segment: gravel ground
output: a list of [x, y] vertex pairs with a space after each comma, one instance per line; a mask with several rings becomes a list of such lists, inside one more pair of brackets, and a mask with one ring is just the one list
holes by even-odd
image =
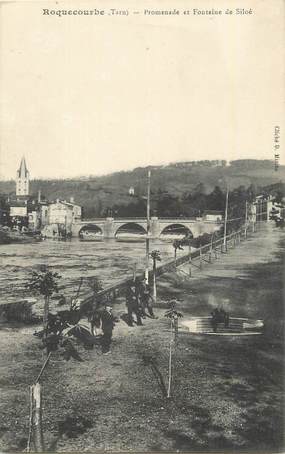
[[[186, 451], [191, 452], [232, 451], [278, 452], [284, 451], [283, 429], [284, 425], [283, 412], [284, 379], [283, 370], [283, 305], [282, 290], [285, 235], [270, 224], [263, 227], [252, 237], [238, 247], [223, 255], [211, 265], [206, 263], [202, 271], [194, 270], [192, 279], [187, 278], [188, 271], [186, 264], [181, 271], [160, 277], [158, 290], [159, 304], [156, 310], [157, 320], [145, 319], [144, 326], [131, 328], [121, 321], [116, 325], [111, 355], [102, 356], [100, 349], [86, 350], [79, 347], [84, 362], [65, 362], [58, 353], [54, 354], [43, 379], [45, 444], [47, 451], [84, 451], [105, 450], [128, 451]], [[8, 327], [3, 325], [0, 330], [0, 344], [1, 356], [0, 451], [23, 451], [26, 447], [29, 410], [29, 387], [39, 372], [43, 359], [38, 340], [32, 335], [34, 328], [20, 326]], [[169, 322], [163, 317], [165, 309], [164, 301], [174, 296], [179, 299], [178, 308], [187, 316], [208, 315], [212, 308], [222, 303], [232, 316], [247, 317], [265, 320], [265, 335], [246, 337], [229, 336], [223, 337], [181, 333], [174, 351], [173, 381], [170, 400], [165, 398], [150, 367], [143, 362], [143, 355], [152, 355], [166, 383], [168, 370]], [[124, 303], [118, 301], [114, 310], [119, 314], [124, 313]]]

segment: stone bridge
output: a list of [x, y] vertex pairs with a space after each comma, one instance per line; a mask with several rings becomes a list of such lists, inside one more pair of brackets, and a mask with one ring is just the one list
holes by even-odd
[[[147, 233], [147, 222], [146, 218], [107, 218], [102, 218], [92, 219], [76, 222], [72, 226], [72, 236], [78, 236], [85, 230], [96, 232], [97, 235], [103, 238], [115, 238], [121, 234], [140, 234], [143, 238]], [[164, 218], [152, 217], [150, 220], [150, 238], [158, 238], [166, 235], [175, 233], [184, 235], [189, 234], [193, 236], [194, 238], [206, 233], [210, 234], [220, 229], [222, 225], [222, 220], [205, 220], [201, 218]]]

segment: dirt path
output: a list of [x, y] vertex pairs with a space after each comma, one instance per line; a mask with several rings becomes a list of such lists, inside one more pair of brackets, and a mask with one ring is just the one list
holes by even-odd
[[[91, 351], [80, 350], [84, 363], [64, 362], [56, 353], [44, 378], [44, 417], [46, 450], [69, 451], [104, 449], [134, 451], [172, 450], [176, 451], [245, 450], [275, 452], [283, 446], [283, 365], [283, 342], [282, 261], [284, 254], [284, 233], [269, 226], [265, 226], [256, 235], [210, 265], [206, 263], [202, 273], [197, 270], [189, 280], [184, 273], [164, 275], [159, 282], [160, 303], [156, 311], [159, 318], [155, 320], [147, 319], [143, 327], [130, 328], [122, 320], [116, 327], [111, 356], [102, 356], [99, 348]], [[2, 437], [0, 450], [10, 451], [23, 450], [26, 445], [28, 421], [28, 388], [39, 370], [42, 362], [42, 353], [38, 348], [38, 342], [31, 334], [33, 328], [0, 329], [1, 375], [0, 433]], [[143, 355], [152, 355], [166, 380], [167, 376], [169, 331], [168, 321], [163, 316], [165, 309], [161, 301], [176, 296], [185, 319], [188, 315], [207, 315], [212, 308], [222, 302], [232, 315], [266, 319], [267, 335], [248, 338], [227, 337], [222, 339], [198, 335], [181, 334], [175, 352], [173, 396], [169, 401], [164, 398], [150, 367], [143, 364]], [[116, 304], [117, 313], [124, 312], [124, 302]], [[187, 265], [181, 269], [187, 274]]]

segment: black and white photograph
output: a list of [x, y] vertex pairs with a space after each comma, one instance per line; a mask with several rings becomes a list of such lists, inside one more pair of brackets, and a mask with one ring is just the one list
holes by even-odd
[[271, 454], [285, 452], [284, 425], [284, 262], [285, 252], [284, 65], [285, 0], [31, 0], [0, 0], [0, 435], [0, 452], [138, 453]]

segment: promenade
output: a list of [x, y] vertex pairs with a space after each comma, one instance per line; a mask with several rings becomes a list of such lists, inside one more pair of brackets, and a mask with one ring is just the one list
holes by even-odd
[[[276, 452], [283, 449], [283, 349], [283, 290], [282, 273], [285, 245], [284, 232], [265, 222], [257, 233], [210, 264], [205, 264], [202, 270], [193, 271], [191, 279], [187, 277], [188, 264], [183, 265], [178, 271], [163, 274], [158, 281], [158, 320], [145, 319], [144, 326], [131, 328], [121, 321], [116, 325], [111, 355], [103, 357], [100, 350], [80, 350], [84, 363], [64, 362], [56, 352], [44, 378], [44, 424], [46, 443], [52, 450], [67, 451], [104, 449], [146, 451], [156, 450], [206, 452], [216, 450], [225, 452], [236, 450]], [[30, 328], [7, 329], [0, 329], [1, 383], [0, 425], [2, 430], [1, 450], [24, 450], [27, 433], [29, 408], [29, 387], [42, 365], [42, 354]], [[264, 319], [266, 323], [266, 334], [261, 336], [243, 337], [228, 336], [223, 338], [181, 333], [174, 355], [172, 398], [165, 401], [149, 368], [143, 364], [143, 355], [153, 355], [163, 376], [167, 379], [169, 335], [169, 321], [163, 316], [166, 308], [164, 301], [174, 297], [178, 299], [178, 308], [186, 316], [206, 315], [221, 302], [231, 315]], [[113, 310], [119, 315], [125, 312], [125, 302], [119, 299]], [[148, 436], [144, 430], [147, 424]], [[68, 428], [74, 428], [73, 435]]]

